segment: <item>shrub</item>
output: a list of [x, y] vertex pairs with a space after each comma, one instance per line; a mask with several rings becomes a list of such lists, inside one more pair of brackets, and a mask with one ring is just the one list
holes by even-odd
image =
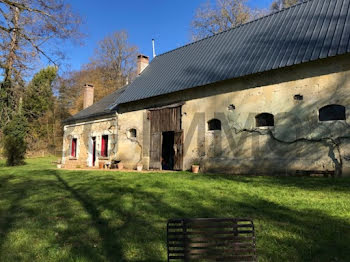
[[27, 121], [23, 114], [19, 113], [14, 115], [12, 120], [4, 127], [3, 132], [3, 154], [7, 161], [7, 165], [10, 166], [20, 165], [24, 163], [25, 154], [27, 149], [26, 137], [28, 129]]

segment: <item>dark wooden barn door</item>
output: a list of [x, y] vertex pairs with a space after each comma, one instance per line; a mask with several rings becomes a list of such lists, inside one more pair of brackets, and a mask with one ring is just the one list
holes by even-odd
[[[175, 156], [174, 160], [175, 164], [174, 169], [178, 170], [182, 170], [182, 140], [182, 136], [179, 135], [178, 132], [182, 133], [181, 128], [181, 105], [172, 106], [161, 108], [153, 109], [149, 110], [149, 117], [151, 122], [150, 157], [150, 169], [161, 169], [162, 167], [161, 161], [162, 155], [162, 134], [165, 132], [174, 132], [175, 134], [174, 149], [179, 148], [180, 150]], [[175, 143], [179, 143], [178, 145]]]
[[174, 170], [182, 170], [183, 168], [183, 132], [182, 130], [180, 131], [176, 131], [174, 135], [174, 148], [175, 152], [174, 161]]
[[150, 155], [150, 169], [161, 169], [161, 159], [162, 151], [161, 153], [162, 137], [162, 133], [160, 132], [156, 132], [151, 134], [151, 138]]

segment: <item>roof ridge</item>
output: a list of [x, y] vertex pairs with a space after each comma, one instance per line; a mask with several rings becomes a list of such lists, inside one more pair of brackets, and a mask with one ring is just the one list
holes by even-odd
[[158, 57], [162, 56], [167, 54], [178, 50], [194, 44], [198, 43], [216, 36], [221, 34], [226, 33], [247, 25], [258, 21], [269, 17], [288, 10], [300, 5], [305, 4], [315, 0], [302, 0], [302, 2], [296, 4], [286, 8], [273, 12], [270, 13], [261, 17], [257, 18], [247, 22], [228, 29], [223, 31], [203, 38], [190, 43], [184, 45], [173, 49], [158, 55], [153, 59], [155, 59]]

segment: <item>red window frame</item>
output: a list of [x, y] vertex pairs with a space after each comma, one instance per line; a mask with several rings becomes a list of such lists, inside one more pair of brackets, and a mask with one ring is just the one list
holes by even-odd
[[73, 138], [71, 144], [71, 155], [72, 157], [76, 157], [77, 145], [77, 138]]
[[102, 136], [101, 147], [101, 156], [104, 157], [108, 157], [108, 135], [104, 135]]

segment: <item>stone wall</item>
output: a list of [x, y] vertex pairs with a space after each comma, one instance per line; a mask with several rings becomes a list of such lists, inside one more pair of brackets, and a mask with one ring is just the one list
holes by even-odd
[[[117, 147], [117, 117], [105, 119], [65, 126], [64, 128], [63, 149], [62, 162], [65, 168], [72, 168], [92, 166], [92, 137], [96, 137], [96, 165], [98, 168], [99, 162], [107, 162], [116, 157]], [[108, 135], [108, 157], [101, 157], [101, 143], [102, 135]], [[77, 138], [77, 157], [71, 157], [71, 150], [72, 138]]]
[[[121, 106], [119, 119], [124, 118], [120, 123], [121, 136], [130, 126], [136, 126], [142, 135], [139, 142], [144, 145], [142, 162], [146, 163], [149, 149], [149, 128], [145, 111], [139, 109], [184, 101], [185, 103], [182, 109], [182, 127], [184, 131], [184, 169], [189, 169], [192, 163], [199, 161], [203, 170], [208, 171], [229, 173], [268, 174], [294, 173], [299, 170], [334, 170], [342, 168], [344, 175], [350, 175], [350, 148], [349, 143], [350, 99], [350, 55], [346, 55], [254, 75], [249, 77], [221, 82], [131, 104]], [[318, 112], [321, 107], [331, 104], [339, 104], [346, 107], [347, 121], [319, 122], [318, 117]], [[139, 160], [137, 145], [127, 139], [120, 138], [119, 149], [118, 153], [120, 157], [124, 156], [130, 166], [135, 165]], [[255, 116], [263, 112], [274, 114], [275, 126], [270, 128], [257, 128], [255, 124]], [[214, 118], [221, 120], [222, 126], [222, 131], [209, 131], [207, 122]], [[304, 100], [295, 100], [294, 95], [302, 95]], [[127, 149], [131, 149], [133, 144], [133, 149], [126, 153]]]
[[[140, 111], [130, 112], [118, 115], [118, 149], [117, 158], [123, 162], [125, 167], [131, 169], [135, 169], [137, 164], [143, 164], [144, 169], [148, 169], [149, 165], [150, 122], [147, 119], [147, 114], [146, 110], [138, 110]], [[133, 137], [132, 134], [131, 129], [136, 129], [136, 137]]]

